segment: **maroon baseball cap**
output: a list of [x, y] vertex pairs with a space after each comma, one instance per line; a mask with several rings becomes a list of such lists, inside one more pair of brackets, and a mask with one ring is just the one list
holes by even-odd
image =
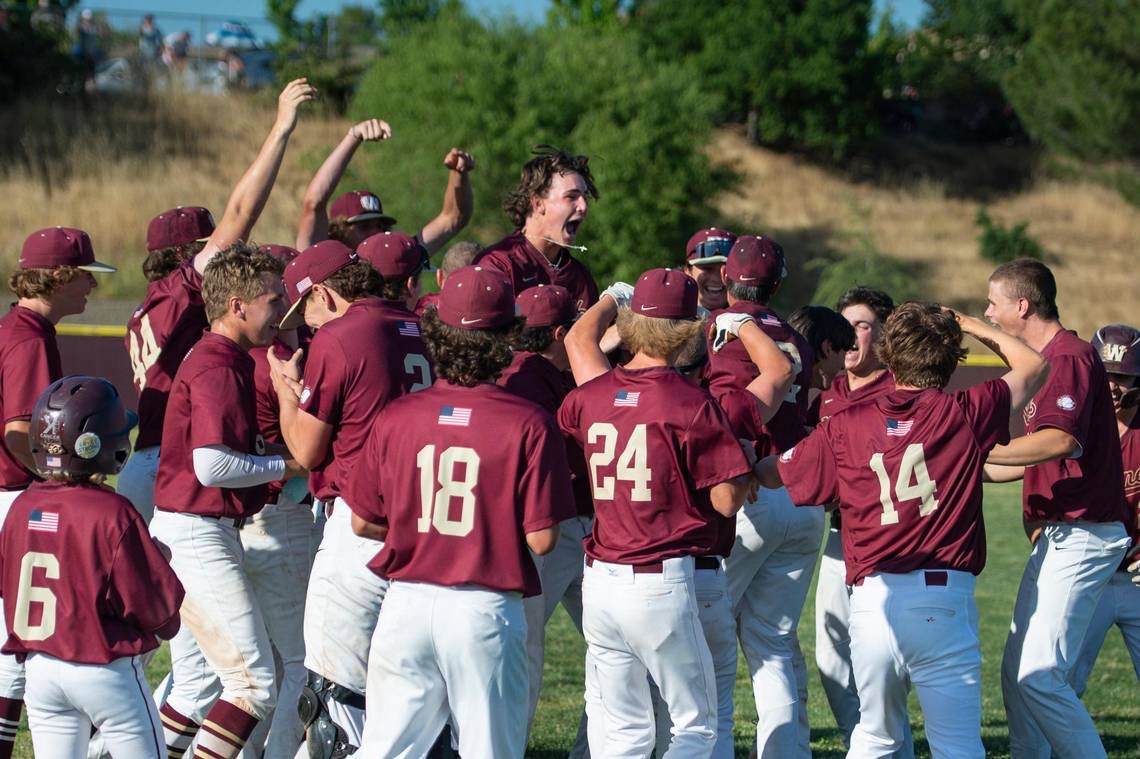
[[299, 251], [292, 247], [283, 245], [269, 244], [265, 244], [258, 247], [259, 252], [269, 255], [285, 264], [287, 264], [299, 255]]
[[111, 273], [118, 271], [115, 267], [96, 261], [90, 239], [87, 233], [80, 229], [60, 227], [53, 227], [37, 231], [28, 236], [24, 242], [19, 260], [19, 269], [52, 269], [62, 267], [73, 267], [93, 272]]
[[303, 311], [300, 307], [312, 287], [323, 282], [334, 273], [359, 260], [355, 252], [340, 242], [333, 240], [327, 240], [311, 245], [287, 264], [283, 277], [284, 291], [291, 304], [280, 324], [280, 329], [294, 329], [304, 324]]
[[691, 266], [695, 266], [726, 263], [729, 252], [738, 237], [734, 233], [715, 227], [710, 227], [699, 231], [690, 238], [686, 246], [686, 263]]
[[426, 248], [414, 237], [398, 231], [387, 231], [370, 236], [357, 246], [357, 255], [368, 263], [387, 280], [400, 280], [405, 279], [425, 270], [430, 271], [431, 267]]
[[208, 239], [214, 231], [216, 226], [212, 214], [204, 207], [176, 207], [153, 218], [148, 225], [146, 247], [148, 252]]
[[680, 270], [668, 268], [659, 268], [646, 271], [636, 283], [630, 305], [631, 311], [640, 315], [655, 318], [682, 319], [695, 319], [697, 314], [698, 286], [695, 280]]
[[725, 274], [728, 279], [746, 286], [774, 285], [783, 280], [788, 274], [784, 252], [780, 244], [770, 238], [745, 235], [739, 237], [734, 244], [728, 257]]
[[373, 193], [366, 191], [351, 191], [340, 196], [332, 203], [329, 216], [330, 220], [351, 223], [372, 219], [384, 220], [389, 224], [394, 225], [397, 221], [392, 217], [384, 214], [380, 198]]
[[519, 314], [525, 318], [527, 327], [540, 327], [561, 326], [573, 321], [579, 314], [573, 298], [568, 290], [562, 286], [541, 284], [524, 290], [516, 299]]
[[512, 284], [500, 271], [480, 266], [468, 266], [451, 273], [444, 282], [440, 292], [437, 307], [438, 316], [444, 323], [456, 328], [468, 330], [493, 328], [510, 323], [516, 316], [516, 307]]

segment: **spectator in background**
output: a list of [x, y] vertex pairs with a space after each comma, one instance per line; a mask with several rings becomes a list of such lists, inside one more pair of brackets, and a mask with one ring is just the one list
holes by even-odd
[[11, 19], [10, 12], [6, 4], [0, 2], [0, 33], [6, 33], [10, 31], [11, 27]]
[[183, 31], [170, 34], [165, 39], [165, 44], [163, 52], [163, 61], [171, 68], [177, 72], [184, 71], [189, 53], [191, 35], [189, 31]]
[[33, 27], [41, 31], [61, 36], [65, 28], [63, 14], [61, 9], [52, 5], [51, 0], [38, 0], [37, 8], [30, 17], [30, 22]]
[[148, 14], [143, 17], [138, 30], [138, 39], [139, 55], [144, 66], [152, 67], [160, 61], [162, 54], [164, 42], [162, 32], [157, 26], [152, 14]]
[[98, 29], [96, 25], [93, 12], [89, 9], [83, 9], [76, 27], [73, 49], [73, 55], [83, 71], [85, 87], [89, 92], [94, 86], [95, 67], [100, 55], [98, 37]]

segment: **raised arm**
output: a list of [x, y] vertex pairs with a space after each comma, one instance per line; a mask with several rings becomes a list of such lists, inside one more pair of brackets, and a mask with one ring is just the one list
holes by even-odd
[[274, 124], [254, 161], [239, 180], [231, 194], [220, 222], [202, 250], [194, 257], [194, 268], [202, 274], [213, 255], [236, 242], [246, 240], [265, 206], [275, 181], [291, 134], [296, 125], [298, 109], [301, 104], [314, 98], [317, 90], [303, 78], [291, 81], [279, 95], [277, 116]]
[[632, 286], [618, 282], [606, 289], [598, 301], [581, 316], [567, 334], [565, 345], [576, 385], [580, 386], [608, 371], [611, 367], [600, 343], [607, 330], [616, 318], [620, 302], [627, 304], [632, 296]]
[[378, 119], [368, 119], [352, 126], [345, 136], [329, 155], [314, 175], [305, 192], [296, 240], [296, 249], [301, 250], [328, 238], [328, 201], [359, 146], [364, 142], [376, 142], [388, 139], [392, 136], [392, 130], [386, 122]]
[[776, 414], [783, 402], [795, 378], [795, 368], [787, 356], [766, 333], [751, 320], [740, 326], [737, 336], [746, 349], [750, 358], [757, 367], [760, 373], [746, 388], [762, 404], [761, 419], [765, 424]]
[[1025, 406], [1043, 386], [1049, 373], [1049, 364], [1044, 357], [1018, 338], [1007, 334], [977, 318], [953, 312], [964, 333], [973, 336], [1001, 358], [1011, 369], [1000, 378], [1009, 386], [1011, 393], [1011, 418], [1017, 417]]
[[433, 254], [441, 248], [467, 225], [472, 216], [474, 208], [474, 199], [469, 177], [469, 173], [475, 169], [475, 161], [471, 155], [457, 148], [452, 148], [442, 161], [449, 171], [441, 212], [424, 226], [419, 233], [420, 240], [429, 254]]

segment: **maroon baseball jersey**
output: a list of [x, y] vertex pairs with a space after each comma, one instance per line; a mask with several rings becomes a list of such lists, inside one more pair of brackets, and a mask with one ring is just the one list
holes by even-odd
[[[16, 305], [0, 321], [0, 404], [3, 414], [3, 424], [14, 421], [29, 421], [36, 401], [43, 390], [62, 376], [60, 358], [54, 325], [35, 311]], [[0, 490], [21, 490], [30, 484], [34, 477], [9, 451], [0, 434]]]
[[418, 320], [414, 314], [396, 302], [367, 298], [352, 303], [342, 317], [328, 322], [318, 330], [311, 343], [304, 370], [300, 408], [335, 429], [326, 461], [311, 471], [309, 480], [312, 493], [322, 501], [330, 501], [343, 492], [342, 480], [353, 468], [362, 450], [377, 413], [396, 397], [430, 387], [433, 378], [426, 348], [420, 335]]
[[873, 572], [904, 573], [920, 569], [953, 569], [979, 574], [984, 566], [986, 545], [982, 508], [982, 467], [991, 448], [1009, 441], [1010, 389], [1000, 378], [951, 395], [939, 390], [898, 390], [855, 405], [825, 421], [804, 440], [780, 456], [778, 469], [793, 501], [800, 506], [839, 501], [842, 518], [842, 538], [848, 585], [854, 585]]
[[758, 376], [758, 370], [749, 357], [742, 342], [734, 340], [717, 352], [712, 351], [711, 339], [715, 331], [715, 317], [721, 313], [745, 313], [753, 316], [756, 324], [774, 341], [793, 363], [796, 369], [794, 382], [780, 408], [764, 427], [766, 434], [756, 439], [758, 455], [762, 457], [774, 452], [781, 452], [791, 447], [804, 437], [808, 415], [810, 386], [814, 365], [814, 355], [808, 342], [769, 308], [760, 304], [742, 301], [712, 314], [709, 318], [707, 381], [712, 394], [717, 397], [731, 389], [742, 390]]
[[592, 535], [585, 542], [586, 554], [598, 560], [626, 564], [642, 564], [688, 555], [711, 555], [721, 549], [720, 530], [709, 496], [708, 488], [752, 471], [720, 408], [706, 390], [691, 384], [670, 366], [631, 370], [619, 366], [570, 392], [557, 415], [561, 428], [583, 451], [589, 467], [596, 518]]
[[183, 588], [147, 530], [147, 526], [128, 500], [99, 485], [36, 482], [15, 500], [0, 533], [0, 588], [9, 633], [1, 651], [23, 657], [37, 651], [72, 663], [105, 664], [117, 658], [145, 653], [158, 647], [161, 639], [170, 639], [179, 628]]
[[558, 268], [553, 267], [548, 259], [529, 242], [520, 229], [499, 242], [484, 249], [473, 263], [502, 271], [510, 277], [516, 295], [526, 289], [539, 284], [553, 284], [565, 287], [572, 296], [579, 311], [584, 311], [597, 302], [599, 295], [598, 287], [588, 269], [564, 249]]
[[[1133, 540], [1133, 546], [1140, 545], [1140, 414], [1136, 414], [1126, 430], [1119, 436], [1122, 455], [1124, 475], [1124, 493], [1130, 512], [1130, 520], [1126, 525]], [[1120, 570], [1125, 570], [1132, 561], [1127, 555], [1120, 565]]]
[[351, 473], [348, 501], [356, 514], [373, 523], [390, 525], [383, 549], [368, 566], [381, 577], [451, 586], [470, 584], [501, 591], [515, 591], [530, 597], [541, 592], [538, 574], [527, 548], [524, 534], [547, 529], [574, 515], [565, 447], [552, 417], [539, 407], [489, 383], [466, 388], [439, 379], [430, 390], [405, 396], [390, 403], [374, 422], [364, 455]]
[[1073, 436], [1081, 447], [1078, 457], [1046, 462], [1025, 468], [1023, 488], [1024, 514], [1030, 521], [1050, 521], [1131, 522], [1131, 517], [1123, 494], [1123, 472], [1119, 435], [1105, 369], [1095, 349], [1071, 331], [1062, 330], [1040, 351], [1052, 367], [1045, 384], [1023, 411], [1026, 435], [1045, 428], [1057, 428]]
[[166, 407], [177, 370], [186, 355], [209, 327], [201, 294], [202, 278], [189, 261], [163, 278], [149, 284], [144, 301], [128, 320], [125, 342], [131, 364], [135, 388], [139, 395], [138, 412], [140, 420], [135, 446], [136, 450], [161, 444]]
[[439, 292], [434, 293], [429, 293], [421, 296], [417, 302], [414, 310], [417, 317], [422, 316], [426, 309], [437, 305], [439, 298]]
[[889, 370], [885, 370], [869, 382], [852, 391], [850, 387], [848, 375], [844, 372], [835, 377], [829, 387], [820, 393], [818, 399], [817, 413], [813, 414], [814, 419], [809, 418], [810, 426], [814, 426], [836, 414], [853, 404], [877, 397], [895, 390], [894, 376]]
[[231, 339], [208, 331], [185, 357], [175, 376], [166, 411], [166, 421], [163, 426], [162, 449], [155, 487], [155, 504], [159, 510], [232, 518], [251, 516], [265, 506], [267, 489], [264, 485], [244, 488], [204, 487], [194, 472], [193, 449], [211, 446], [225, 446], [237, 452], [258, 455], [264, 454], [264, 440], [257, 428], [254, 359]]
[[[285, 445], [280, 426], [278, 397], [274, 389], [270, 375], [270, 368], [267, 356], [270, 349], [266, 347], [255, 347], [248, 352], [254, 362], [255, 412], [258, 429], [266, 443]], [[275, 340], [272, 348], [276, 357], [287, 362], [294, 350], [279, 340]], [[282, 482], [272, 482], [267, 484], [266, 503], [275, 503], [282, 489]]]

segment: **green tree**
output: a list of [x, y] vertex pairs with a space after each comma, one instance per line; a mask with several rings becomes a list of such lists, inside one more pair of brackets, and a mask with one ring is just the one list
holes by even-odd
[[721, 185], [702, 150], [712, 132], [708, 100], [679, 64], [662, 64], [647, 60], [631, 35], [585, 27], [531, 30], [510, 23], [488, 28], [463, 15], [449, 15], [391, 41], [385, 57], [371, 65], [349, 110], [354, 118], [377, 117], [387, 119], [395, 131], [392, 140], [358, 157], [357, 171], [410, 230], [437, 210], [444, 177], [440, 161], [452, 144], [471, 150], [479, 163], [473, 180], [477, 204], [472, 234], [489, 244], [510, 229], [500, 203], [535, 144], [550, 143], [591, 156], [591, 165], [602, 197], [592, 207], [579, 239], [590, 248], [583, 258], [598, 278], [633, 277], [648, 267], [678, 262], [686, 237], [709, 219], [708, 200]]

